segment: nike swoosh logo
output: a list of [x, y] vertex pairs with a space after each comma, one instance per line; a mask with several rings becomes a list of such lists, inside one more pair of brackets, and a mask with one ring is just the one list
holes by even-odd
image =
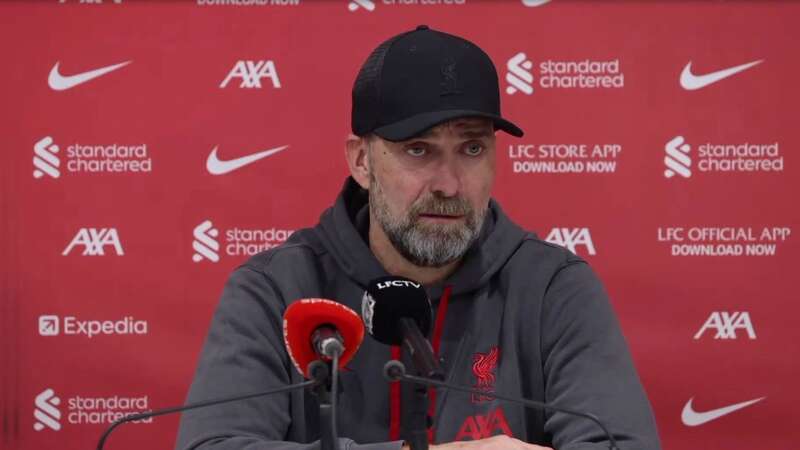
[[60, 91], [68, 89], [89, 81], [125, 66], [131, 63], [132, 61], [125, 62], [69, 76], [64, 76], [59, 73], [59, 66], [60, 62], [56, 62], [49, 74], [48, 81], [49, 86], [54, 90]]
[[680, 83], [683, 88], [687, 90], [697, 90], [739, 73], [763, 62], [765, 60], [759, 60], [703, 75], [694, 75], [691, 71], [691, 60], [684, 68], [680, 77]]
[[220, 175], [228, 173], [238, 169], [261, 159], [270, 156], [288, 148], [288, 145], [266, 150], [253, 154], [230, 160], [224, 161], [218, 159], [217, 154], [218, 147], [214, 147], [207, 160], [206, 169], [213, 175]]
[[531, 7], [537, 7], [545, 4], [550, 2], [552, 0], [521, 0], [524, 5], [524, 6]]
[[739, 410], [756, 403], [767, 397], [764, 397], [755, 399], [716, 409], [704, 412], [695, 412], [692, 406], [693, 397], [692, 399], [691, 397], [684, 407], [681, 416], [683, 424], [687, 426], [698, 426]]

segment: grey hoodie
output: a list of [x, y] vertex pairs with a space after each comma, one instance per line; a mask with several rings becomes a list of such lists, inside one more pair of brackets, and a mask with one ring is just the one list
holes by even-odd
[[[546, 243], [512, 223], [493, 200], [480, 238], [466, 255], [460, 267], [441, 285], [428, 287], [437, 325], [433, 338], [449, 382], [507, 395], [520, 396], [595, 414], [605, 422], [623, 449], [659, 450], [660, 445], [652, 412], [604, 289], [586, 262], [565, 249]], [[317, 227], [296, 231], [284, 245], [255, 256], [231, 274], [214, 316], [188, 397], [189, 402], [274, 388], [303, 380], [290, 361], [282, 340], [282, 316], [286, 306], [297, 299], [317, 297], [335, 299], [358, 312], [365, 287], [374, 278], [387, 275], [367, 245], [368, 210], [366, 193], [350, 178], [334, 206], [323, 213]], [[306, 450], [319, 447], [318, 407], [315, 396], [305, 390], [185, 412], [181, 419], [177, 448]], [[608, 449], [606, 437], [594, 423], [568, 415], [524, 408], [519, 405], [463, 393], [438, 390], [430, 394], [435, 404], [432, 443], [478, 439], [501, 433], [559, 450]], [[342, 450], [398, 450], [406, 433], [404, 413], [411, 395], [411, 388], [387, 383], [382, 376], [382, 365], [399, 351], [367, 337], [341, 377], [343, 390], [339, 398], [338, 427]]]

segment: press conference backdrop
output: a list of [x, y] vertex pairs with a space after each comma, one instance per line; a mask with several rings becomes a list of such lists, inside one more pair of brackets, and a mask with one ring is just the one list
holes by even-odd
[[[795, 411], [800, 393], [797, 268], [800, 209], [797, 204], [800, 134], [797, 124], [800, 3], [769, 1], [615, 1], [335, 0], [61, 1], [8, 1], [0, 4], [0, 40], [5, 58], [1, 74], [3, 135], [1, 249], [2, 446], [10, 449], [91, 448], [105, 425], [124, 414], [183, 402], [210, 319], [227, 276], [251, 254], [279, 245], [296, 229], [314, 224], [322, 210], [332, 203], [347, 173], [342, 147], [349, 129], [350, 90], [358, 68], [374, 46], [390, 36], [422, 24], [468, 37], [489, 52], [499, 70], [503, 112], [527, 131], [521, 140], [498, 133], [496, 198], [518, 223], [586, 258], [606, 284], [654, 409], [666, 449], [791, 449], [800, 445]], [[179, 418], [174, 416], [124, 426], [108, 443], [114, 449], [172, 448]]]

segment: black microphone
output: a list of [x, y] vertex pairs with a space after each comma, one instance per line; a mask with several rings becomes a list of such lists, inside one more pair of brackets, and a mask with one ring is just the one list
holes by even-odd
[[321, 361], [315, 361], [309, 365], [308, 372], [311, 379], [303, 382], [280, 387], [264, 391], [234, 396], [217, 398], [178, 406], [165, 408], [147, 412], [128, 415], [113, 422], [104, 432], [98, 441], [97, 450], [102, 450], [107, 439], [113, 430], [124, 423], [200, 408], [249, 399], [311, 387], [326, 383], [330, 373], [327, 365]]
[[401, 381], [418, 385], [437, 387], [499, 399], [520, 404], [530, 408], [554, 411], [591, 420], [601, 428], [603, 432], [608, 438], [610, 450], [619, 450], [616, 443], [616, 440], [599, 418], [593, 414], [581, 412], [545, 403], [524, 398], [519, 398], [502, 395], [494, 392], [488, 392], [468, 387], [459, 386], [436, 379], [417, 376], [407, 374], [405, 366], [402, 362], [395, 360], [390, 360], [384, 366], [383, 373], [385, 378], [389, 381]]
[[404, 345], [411, 356], [418, 373], [425, 377], [444, 380], [444, 373], [426, 337], [431, 331], [432, 311], [430, 302], [422, 284], [401, 276], [388, 276], [375, 279], [370, 282], [362, 299], [362, 316], [367, 331], [378, 341], [388, 345]]

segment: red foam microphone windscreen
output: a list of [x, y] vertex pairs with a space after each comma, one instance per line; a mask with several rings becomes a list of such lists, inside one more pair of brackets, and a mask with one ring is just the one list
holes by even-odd
[[361, 317], [351, 309], [344, 305], [332, 300], [312, 298], [298, 300], [289, 305], [285, 311], [283, 324], [284, 332], [284, 341], [289, 355], [297, 370], [307, 378], [311, 378], [307, 368], [311, 362], [320, 358], [312, 345], [312, 335], [317, 328], [324, 325], [329, 325], [336, 329], [342, 337], [345, 349], [339, 360], [339, 368], [345, 366], [355, 354], [364, 338], [364, 327]]

